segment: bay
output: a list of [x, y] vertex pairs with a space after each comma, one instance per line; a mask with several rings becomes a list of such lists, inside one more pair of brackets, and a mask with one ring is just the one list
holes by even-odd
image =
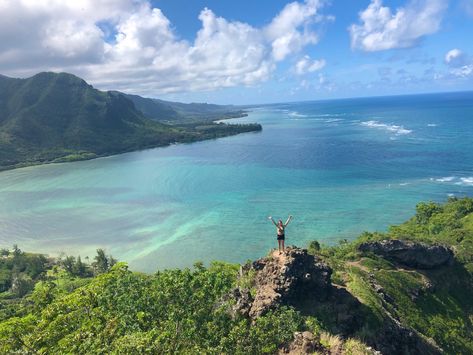
[[79, 162], [28, 167], [0, 173], [0, 247], [11, 247], [15, 242], [24, 250], [57, 254], [62, 253], [93, 257], [96, 248], [104, 248], [118, 259], [127, 261], [134, 270], [149, 271], [166, 268], [190, 266], [197, 261], [225, 260], [231, 262], [241, 262], [264, 255], [276, 244], [274, 228], [267, 219], [268, 214], [284, 220], [290, 213], [295, 217], [287, 230], [287, 244], [304, 246], [313, 238], [327, 244], [357, 237], [362, 231], [385, 231], [390, 224], [399, 223], [412, 216], [419, 201], [444, 201], [450, 196], [473, 196], [473, 92], [440, 94], [339, 100], [268, 105], [253, 108], [248, 117], [232, 120], [236, 123], [257, 122], [263, 124], [263, 131], [189, 144], [182, 144]]

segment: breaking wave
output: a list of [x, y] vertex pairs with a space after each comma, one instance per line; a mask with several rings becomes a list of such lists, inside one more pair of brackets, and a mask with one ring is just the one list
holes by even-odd
[[373, 120], [369, 120], [371, 121], [364, 121], [360, 123], [360, 125], [371, 128], [382, 129], [391, 132], [395, 133], [397, 135], [404, 135], [412, 133], [412, 130], [407, 129], [402, 126], [386, 124]]
[[431, 182], [432, 181], [443, 183], [451, 183], [456, 185], [467, 186], [473, 186], [473, 176], [471, 177], [463, 177], [447, 176], [449, 177], [434, 178], [430, 178]]

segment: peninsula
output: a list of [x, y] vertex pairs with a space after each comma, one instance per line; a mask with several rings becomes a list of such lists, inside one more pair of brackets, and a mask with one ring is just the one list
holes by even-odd
[[80, 160], [179, 143], [187, 143], [201, 140], [217, 138], [245, 132], [259, 131], [263, 128], [258, 124], [236, 124], [214, 123], [213, 121], [246, 115], [245, 111], [234, 107], [204, 104], [185, 104], [145, 98], [134, 95], [128, 95], [115, 91], [99, 91], [76, 76], [66, 73], [43, 72], [26, 79], [16, 79], [0, 75], [0, 170], [36, 164]]

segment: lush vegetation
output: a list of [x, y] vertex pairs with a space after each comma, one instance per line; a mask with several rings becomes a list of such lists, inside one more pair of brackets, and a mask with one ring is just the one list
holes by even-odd
[[[330, 264], [334, 270], [333, 281], [346, 289], [364, 304], [358, 316], [364, 320], [364, 325], [344, 341], [336, 335], [336, 322], [331, 315], [316, 311], [311, 314], [289, 307], [276, 310], [252, 321], [232, 312], [232, 301], [228, 294], [235, 285], [245, 283], [243, 279], [237, 280], [239, 265], [216, 262], [205, 268], [200, 262], [191, 269], [159, 271], [152, 275], [129, 271], [125, 263], [117, 262], [100, 249], [90, 265], [75, 257], [65, 256], [55, 260], [39, 255], [24, 253], [16, 247], [11, 251], [3, 250], [0, 268], [1, 277], [0, 318], [0, 353], [102, 353], [123, 354], [168, 353], [248, 354], [275, 353], [281, 345], [291, 340], [295, 331], [309, 330], [318, 336], [321, 351], [331, 350], [349, 354], [366, 354], [371, 352], [363, 342], [371, 343], [388, 313], [403, 324], [432, 339], [448, 353], [469, 354], [473, 352], [473, 279], [471, 265], [473, 261], [473, 199], [452, 199], [445, 204], [419, 203], [415, 216], [404, 224], [391, 227], [387, 233], [365, 233], [352, 243], [345, 241], [334, 247], [321, 246], [316, 241], [310, 244], [309, 249]], [[408, 269], [372, 254], [362, 254], [357, 248], [360, 242], [400, 237], [430, 243], [443, 243], [455, 249], [455, 263], [433, 270]]]
[[[256, 124], [248, 125], [219, 125], [206, 121], [205, 125], [196, 130], [193, 124], [189, 126], [181, 113], [174, 120], [175, 124], [186, 123], [181, 126], [170, 126], [148, 118], [141, 112], [129, 98], [118, 92], [103, 92], [95, 89], [83, 80], [71, 74], [41, 73], [27, 79], [16, 79], [0, 76], [0, 170], [4, 169], [45, 162], [60, 162], [86, 159], [129, 151], [167, 145], [176, 142], [190, 142], [245, 132], [261, 130], [261, 126]], [[219, 114], [212, 112], [212, 118]], [[227, 117], [221, 112], [222, 118]]]
[[187, 104], [183, 103], [166, 101], [158, 99], [144, 98], [137, 95], [124, 95], [134, 103], [137, 109], [144, 113], [146, 117], [158, 121], [171, 124], [190, 123], [219, 120], [245, 116], [246, 112], [231, 105], [218, 105], [202, 103], [193, 103]]
[[[387, 233], [363, 233], [358, 239], [351, 243], [343, 241], [336, 247], [322, 247], [314, 242], [309, 247], [311, 252], [324, 258], [334, 269], [333, 281], [345, 287], [369, 308], [366, 315], [368, 320], [358, 336], [365, 339], [375, 335], [387, 311], [403, 324], [413, 328], [426, 337], [431, 338], [448, 353], [463, 354], [473, 354], [473, 198], [451, 198], [443, 205], [432, 202], [421, 202], [416, 207], [416, 214], [406, 222], [400, 225], [390, 227]], [[455, 253], [455, 262], [451, 265], [432, 270], [420, 270], [405, 268], [373, 254], [364, 254], [358, 251], [358, 245], [364, 242], [386, 239], [402, 239], [434, 244], [441, 244], [451, 247]], [[330, 329], [332, 325], [327, 322], [326, 327]], [[379, 285], [384, 290], [379, 293]], [[378, 285], [377, 290], [373, 285]]]
[[[80, 260], [67, 257], [47, 272], [42, 280], [37, 282], [30, 294], [22, 299], [21, 307], [17, 302], [17, 314], [3, 315], [4, 322], [0, 324], [0, 352], [9, 353], [17, 351], [47, 353], [96, 353], [100, 352], [124, 354], [141, 353], [274, 353], [281, 341], [290, 340], [294, 331], [301, 327], [303, 320], [294, 309], [282, 309], [258, 319], [253, 325], [248, 319], [232, 316], [228, 311], [229, 305], [221, 300], [234, 284], [238, 268], [234, 265], [214, 262], [208, 269], [199, 264], [192, 269], [162, 271], [152, 275], [130, 272], [124, 263], [112, 265], [100, 250], [94, 268], [96, 277], [92, 277], [92, 268], [82, 265]], [[14, 256], [7, 258], [9, 264], [15, 263]]]

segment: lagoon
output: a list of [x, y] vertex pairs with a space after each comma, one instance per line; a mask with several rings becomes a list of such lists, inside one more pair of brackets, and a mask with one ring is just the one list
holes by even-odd
[[189, 144], [182, 144], [79, 162], [28, 167], [0, 173], [0, 247], [11, 247], [15, 242], [21, 249], [56, 255], [60, 253], [93, 257], [96, 248], [104, 248], [118, 259], [127, 261], [134, 270], [149, 271], [166, 268], [191, 266], [196, 261], [221, 260], [239, 262], [259, 257], [276, 245], [274, 228], [267, 219], [268, 215], [285, 219], [289, 213], [295, 216], [287, 231], [287, 244], [305, 245], [313, 238], [328, 244], [357, 237], [362, 231], [384, 231], [392, 223], [399, 223], [414, 214], [416, 202], [428, 200], [443, 202], [450, 196], [473, 196], [473, 92], [442, 94], [354, 99], [269, 105], [253, 108], [249, 116], [233, 120], [240, 123], [255, 122], [263, 124], [263, 131]]

